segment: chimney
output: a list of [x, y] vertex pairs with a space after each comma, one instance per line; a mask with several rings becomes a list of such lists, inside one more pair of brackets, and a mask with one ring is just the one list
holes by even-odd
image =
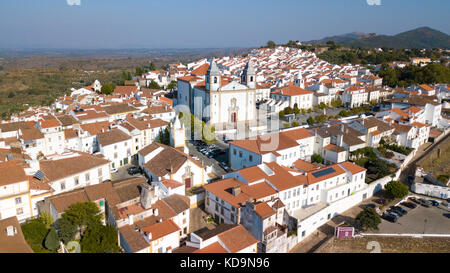
[[152, 204], [151, 199], [152, 201], [152, 193], [150, 187], [147, 183], [143, 183], [141, 189], [141, 203], [145, 210], [150, 208]]
[[154, 209], [153, 212], [154, 215], [157, 216], [159, 215], [159, 210], [158, 209]]
[[232, 194], [235, 196], [237, 196], [241, 193], [241, 189], [240, 186], [236, 186], [238, 187], [234, 187], [232, 190]]
[[128, 223], [129, 225], [133, 225], [134, 224], [134, 220], [133, 215], [128, 215]]

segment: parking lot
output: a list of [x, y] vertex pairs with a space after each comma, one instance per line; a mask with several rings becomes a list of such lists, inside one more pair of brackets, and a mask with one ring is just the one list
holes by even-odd
[[436, 206], [438, 207], [431, 206], [427, 208], [420, 205], [413, 209], [399, 205], [408, 212], [407, 214], [398, 218], [397, 222], [393, 223], [383, 219], [379, 226], [379, 230], [374, 233], [399, 234], [404, 234], [408, 233], [413, 234], [450, 234], [450, 210], [442, 205]]
[[208, 166], [212, 166], [213, 171], [216, 176], [220, 176], [228, 172], [224, 168], [228, 163], [228, 153], [227, 144], [223, 144], [218, 142], [214, 144], [214, 150], [218, 151], [217, 154], [211, 154], [209, 149], [207, 149], [207, 153], [203, 150], [203, 154], [200, 150], [205, 149], [208, 146], [203, 146], [195, 145], [192, 143], [188, 143], [189, 154], [195, 158], [198, 158], [204, 164]]

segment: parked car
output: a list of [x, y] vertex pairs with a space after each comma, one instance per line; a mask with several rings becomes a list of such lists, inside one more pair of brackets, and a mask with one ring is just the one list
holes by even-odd
[[439, 202], [435, 200], [428, 200], [431, 204], [433, 206], [439, 206]]
[[421, 205], [421, 202], [415, 198], [413, 197], [411, 197], [408, 199], [419, 205]]
[[426, 207], [427, 208], [428, 208], [432, 205], [431, 202], [423, 198], [420, 198], [418, 199], [422, 206]]
[[110, 171], [111, 173], [115, 173], [119, 170], [115, 168], [111, 168]]
[[375, 204], [371, 203], [370, 203], [366, 205], [366, 208], [371, 208], [375, 209], [377, 206]]
[[386, 220], [390, 222], [394, 222], [393, 223], [397, 222], [398, 218], [398, 217], [390, 213], [385, 212], [381, 217]]
[[417, 207], [417, 205], [411, 202], [402, 202], [401, 205], [402, 205], [409, 208], [413, 209]]
[[390, 209], [386, 211], [388, 213], [398, 217], [399, 218], [403, 216], [404, 215], [400, 213], [400, 212], [392, 210], [393, 209]]
[[408, 212], [404, 209], [398, 206], [391, 206], [393, 207], [389, 208], [395, 212], [399, 212], [402, 215], [406, 215]]
[[130, 175], [134, 175], [140, 173], [140, 168], [136, 166], [131, 166], [133, 167], [129, 167], [127, 170], [128, 174]]
[[382, 198], [378, 199], [375, 201], [379, 204], [384, 205], [386, 202], [386, 200]]

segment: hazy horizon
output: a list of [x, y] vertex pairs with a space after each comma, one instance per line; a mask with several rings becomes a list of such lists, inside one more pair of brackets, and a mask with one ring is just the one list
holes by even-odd
[[393, 35], [421, 27], [429, 27], [445, 33], [450, 33], [450, 22], [447, 15], [450, 10], [450, 1], [443, 2], [438, 0], [423, 1], [413, 0], [344, 0], [338, 1], [328, 0], [310, 1], [288, 0], [273, 1], [267, 0], [252, 0], [244, 1], [230, 0], [224, 3], [204, 0], [195, 0], [188, 2], [180, 0], [155, 0], [151, 1], [137, 0], [122, 1], [116, 0], [41, 0], [37, 1], [17, 0], [1, 0], [0, 8], [0, 50], [110, 50], [133, 49], [207, 49], [252, 48], [264, 45], [269, 39], [281, 44], [291, 40], [307, 41], [355, 32], [374, 33], [388, 35]]

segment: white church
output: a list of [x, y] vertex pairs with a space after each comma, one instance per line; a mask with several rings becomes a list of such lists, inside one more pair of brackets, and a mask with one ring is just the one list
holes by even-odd
[[187, 84], [183, 81], [178, 80], [178, 95], [177, 97], [178, 105], [186, 105], [192, 113], [199, 118], [215, 126], [220, 126], [226, 124], [232, 124], [250, 122], [256, 120], [256, 95], [257, 91], [256, 78], [256, 72], [251, 62], [247, 63], [246, 67], [242, 73], [240, 82], [232, 81], [222, 77], [221, 73], [215, 61], [211, 61], [206, 74], [205, 81], [191, 81]]

